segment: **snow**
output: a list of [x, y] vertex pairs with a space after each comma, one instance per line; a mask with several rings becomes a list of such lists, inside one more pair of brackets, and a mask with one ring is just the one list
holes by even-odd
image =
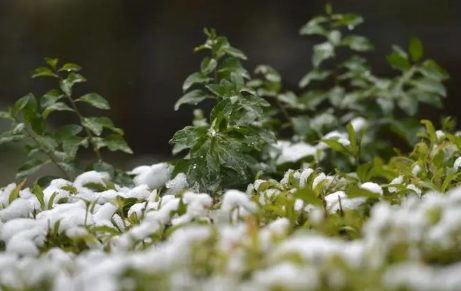
[[461, 165], [461, 157], [458, 157], [455, 161], [453, 167], [455, 171], [457, 171]]
[[257, 206], [255, 202], [251, 201], [249, 196], [245, 193], [237, 190], [229, 190], [225, 192], [223, 200], [221, 207], [221, 210], [225, 212], [229, 212], [233, 210], [238, 207], [240, 207], [246, 209], [247, 211], [254, 212], [257, 210]]
[[[105, 184], [104, 180], [108, 180], [110, 179], [110, 175], [108, 173], [104, 172], [89, 171], [84, 173], [80, 175], [75, 179], [74, 184], [75, 186], [80, 188], [86, 186], [84, 185], [92, 183], [96, 184], [100, 184], [105, 185]], [[53, 187], [55, 186], [51, 186], [49, 187]]]
[[367, 190], [373, 193], [383, 195], [383, 190], [381, 186], [376, 183], [370, 182], [366, 182], [359, 187], [366, 190]]
[[317, 147], [308, 144], [303, 142], [292, 143], [283, 141], [278, 141], [277, 146], [281, 151], [280, 156], [276, 159], [276, 164], [279, 165], [290, 162], [296, 162], [305, 157], [310, 156], [316, 156]]
[[421, 171], [421, 167], [417, 164], [415, 165], [414, 165], [412, 169], [412, 173], [414, 176], [418, 176], [418, 175]]
[[[403, 175], [402, 177], [401, 175], [393, 179], [390, 183], [392, 185], [398, 184], [402, 184], [403, 182]], [[397, 192], [398, 189], [394, 187], [389, 187], [388, 189], [390, 193], [394, 193]]]
[[155, 164], [151, 166], [142, 166], [135, 168], [131, 173], [135, 175], [134, 182], [137, 186], [142, 185], [146, 185], [152, 189], [156, 189], [161, 187], [165, 185], [170, 179], [172, 171], [172, 166], [166, 163], [158, 163], [160, 164]]
[[352, 128], [353, 127], [355, 132], [359, 132], [368, 127], [368, 122], [365, 118], [361, 117], [357, 117], [353, 119], [349, 122], [352, 124]]
[[34, 206], [33, 203], [27, 200], [20, 198], [19, 199], [15, 199], [7, 208], [0, 210], [0, 221], [4, 222], [19, 218], [27, 218], [32, 216], [32, 211], [34, 210]]

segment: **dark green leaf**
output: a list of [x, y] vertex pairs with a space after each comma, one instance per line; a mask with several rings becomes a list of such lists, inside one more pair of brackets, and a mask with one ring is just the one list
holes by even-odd
[[59, 141], [62, 141], [70, 137], [72, 137], [77, 135], [84, 129], [79, 125], [74, 124], [70, 124], [61, 127], [54, 132], [54, 138]]
[[13, 112], [13, 114], [16, 114], [20, 112], [26, 107], [29, 102], [34, 102], [32, 101], [36, 99], [35, 98], [33, 94], [29, 93], [29, 94], [23, 97], [16, 101]]
[[433, 79], [427, 78], [421, 78], [423, 79], [414, 80], [409, 83], [421, 90], [426, 92], [435, 93], [444, 97], [446, 97], [446, 90], [443, 84]]
[[225, 78], [229, 79], [232, 72], [233, 73], [240, 75], [244, 78], [246, 79], [250, 79], [250, 76], [247, 70], [243, 68], [239, 59], [234, 57], [230, 57], [226, 59], [219, 65], [218, 72], [219, 73], [221, 78]]
[[114, 127], [113, 123], [109, 118], [105, 117], [88, 117], [82, 119], [82, 125], [90, 130], [98, 136], [101, 135], [103, 128], [106, 128], [111, 130], [118, 134], [123, 135], [123, 131], [121, 129]]
[[211, 91], [211, 92], [219, 97], [225, 97], [229, 95], [229, 93], [227, 89], [224, 86], [216, 84], [208, 84], [210, 85], [206, 85], [206, 88]]
[[43, 67], [35, 69], [32, 73], [32, 78], [40, 77], [42, 76], [46, 76], [58, 78], [58, 74], [57, 76], [50, 68], [44, 67]]
[[10, 113], [5, 111], [0, 111], [0, 119], [6, 119], [11, 120], [13, 119]]
[[316, 34], [321, 35], [326, 35], [327, 32], [325, 28], [320, 25], [322, 23], [326, 22], [327, 18], [322, 16], [318, 16], [316, 17], [315, 17], [306, 24], [302, 26], [299, 32], [302, 35], [312, 35]]
[[183, 88], [183, 91], [187, 91], [192, 85], [196, 84], [200, 84], [209, 82], [211, 80], [209, 77], [202, 73], [197, 72], [192, 74], [185, 80], [185, 81], [182, 88]]
[[355, 28], [355, 27], [363, 22], [363, 18], [361, 16], [354, 14], [337, 14], [332, 18], [334, 19], [333, 26], [334, 28], [343, 26], [347, 26], [350, 30]]
[[199, 127], [195, 128], [191, 126], [189, 126], [175, 133], [173, 137], [169, 143], [171, 144], [175, 144], [175, 148], [173, 150], [173, 154], [176, 154], [185, 149], [190, 148], [202, 137], [208, 133], [208, 129], [204, 127]]
[[405, 70], [409, 69], [411, 65], [410, 64], [407, 56], [401, 49], [394, 45], [393, 50], [394, 50], [392, 54], [387, 57], [387, 60], [390, 65], [394, 68], [400, 70]]
[[189, 92], [182, 96], [175, 104], [174, 109], [177, 110], [179, 109], [181, 105], [186, 104], [191, 104], [196, 105], [206, 99], [210, 95], [207, 95], [204, 91], [197, 89]]
[[110, 106], [107, 100], [103, 97], [98, 94], [94, 93], [90, 93], [83, 96], [76, 100], [74, 101], [79, 102], [84, 102], [90, 104], [94, 107], [100, 109], [106, 110], [110, 109]]
[[409, 52], [414, 62], [419, 62], [419, 61], [423, 56], [423, 46], [419, 38], [415, 37], [413, 37], [410, 39], [409, 48]]
[[43, 118], [46, 119], [52, 112], [59, 111], [69, 111], [74, 112], [75, 110], [71, 108], [66, 104], [61, 102], [57, 102], [53, 104], [47, 107], [47, 108], [42, 114]]
[[427, 60], [421, 65], [420, 70], [420, 71], [425, 77], [439, 81], [447, 80], [449, 78], [449, 74], [434, 61], [432, 60]]

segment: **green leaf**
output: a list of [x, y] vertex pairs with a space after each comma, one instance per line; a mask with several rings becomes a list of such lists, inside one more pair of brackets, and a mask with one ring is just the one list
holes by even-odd
[[175, 104], [174, 109], [177, 110], [179, 109], [181, 105], [186, 104], [191, 104], [196, 105], [206, 99], [206, 98], [210, 96], [208, 95], [203, 91], [198, 89], [196, 89], [187, 93], [180, 98]]
[[318, 44], [314, 46], [314, 52], [312, 60], [312, 62], [315, 68], [319, 67], [320, 64], [324, 61], [333, 57], [334, 55], [334, 49], [333, 45], [329, 42], [323, 42], [325, 43]]
[[28, 161], [19, 168], [18, 171], [16, 175], [17, 178], [22, 178], [31, 175], [35, 173], [39, 170], [45, 165], [49, 163], [51, 161], [47, 160], [43, 161], [38, 159], [34, 159]]
[[295, 198], [300, 199], [307, 204], [322, 206], [322, 200], [318, 197], [317, 196], [314, 190], [310, 189], [308, 186], [297, 191], [293, 194]]
[[26, 179], [25, 179], [10, 193], [9, 200], [9, 204], [10, 204], [19, 197], [20, 191], [22, 187], [23, 187], [26, 182]]
[[224, 86], [216, 84], [211, 84], [204, 86], [214, 94], [219, 97], [225, 97], [229, 95], [229, 93], [227, 89]]
[[59, 70], [59, 71], [76, 72], [81, 70], [82, 69], [81, 66], [78, 65], [73, 63], [65, 63]]
[[197, 72], [192, 74], [185, 80], [185, 81], [182, 88], [183, 88], [183, 91], [187, 91], [192, 85], [196, 84], [200, 84], [209, 82], [211, 80], [209, 77], [202, 73]]
[[173, 155], [174, 155], [185, 149], [191, 148], [200, 138], [207, 134], [208, 129], [204, 127], [195, 127], [189, 126], [175, 133], [173, 137], [168, 143], [176, 145], [173, 149]]
[[342, 153], [347, 156], [348, 156], [351, 154], [347, 148], [342, 144], [335, 139], [322, 139], [322, 141], [335, 151], [341, 152]]
[[247, 70], [243, 68], [243, 67], [239, 59], [234, 57], [230, 57], [221, 62], [218, 68], [218, 74], [219, 72], [221, 78], [225, 78], [229, 79], [232, 72], [233, 73], [240, 75], [245, 79], [250, 79], [250, 76]]
[[44, 59], [49, 66], [50, 64], [50, 67], [54, 70], [56, 70], [58, 62], [58, 59], [56, 58], [46, 58]]
[[373, 46], [371, 42], [366, 38], [362, 36], [354, 35], [351, 35], [344, 37], [341, 43], [342, 45], [347, 46], [351, 49], [353, 50], [362, 52], [363, 51], [369, 51], [373, 49]]
[[207, 75], [214, 71], [215, 70], [217, 66], [217, 62], [216, 59], [208, 57], [206, 57], [202, 60], [201, 67], [201, 73], [205, 75]]
[[330, 3], [326, 3], [325, 8], [325, 12], [327, 15], [331, 15], [332, 13], [332, 5]]
[[111, 130], [118, 134], [123, 135], [123, 131], [119, 128], [115, 128], [113, 123], [109, 118], [105, 117], [87, 117], [82, 119], [82, 125], [90, 130], [98, 136], [100, 136], [103, 130], [103, 128], [106, 128]]
[[38, 202], [39, 201], [41, 209], [43, 210], [47, 209], [45, 208], [46, 206], [44, 200], [44, 194], [42, 189], [39, 184], [35, 184], [31, 189], [32, 194], [34, 194], [37, 198]]
[[100, 109], [106, 110], [110, 109], [110, 106], [107, 100], [103, 97], [98, 94], [94, 93], [89, 93], [75, 100], [77, 102], [84, 102], [90, 104], [94, 107]]
[[11, 112], [1, 111], [0, 112], [0, 119], [14, 120], [13, 119], [13, 118], [10, 113]]
[[68, 96], [71, 96], [72, 92], [72, 88], [75, 84], [79, 83], [86, 82], [86, 79], [81, 75], [73, 72], [69, 74], [67, 78], [60, 81], [60, 87], [63, 92]]
[[40, 100], [40, 104], [42, 108], [46, 108], [52, 105], [58, 101], [60, 99], [64, 97], [58, 90], [53, 89], [44, 94]]
[[53, 207], [54, 201], [58, 193], [59, 192], [54, 192], [51, 196], [49, 200], [47, 205], [47, 209], [52, 209]]
[[14, 107], [13, 112], [13, 114], [16, 114], [20, 112], [27, 106], [29, 102], [33, 102], [33, 101], [35, 98], [33, 94], [29, 93], [29, 94], [17, 100]]
[[300, 80], [299, 85], [300, 88], [304, 88], [308, 85], [309, 85], [311, 81], [316, 80], [324, 80], [329, 76], [331, 75], [331, 71], [322, 70], [317, 68], [312, 71], [308, 73]]
[[234, 57], [244, 60], [248, 59], [247, 58], [244, 53], [240, 50], [236, 48], [232, 47], [227, 47], [223, 49], [225, 53], [226, 53], [231, 56]]
[[50, 68], [44, 67], [43, 67], [35, 69], [32, 73], [32, 78], [40, 77], [42, 76], [46, 76], [58, 78], [58, 74], [57, 76]]
[[409, 52], [414, 62], [419, 62], [419, 61], [423, 56], [423, 46], [419, 38], [415, 37], [413, 37], [410, 39], [409, 48]]
[[375, 199], [380, 199], [380, 194], [374, 193], [365, 189], [360, 188], [356, 186], [351, 185], [347, 187], [345, 191], [348, 197], [351, 198], [363, 197]]
[[422, 64], [419, 69], [420, 71], [425, 77], [439, 81], [443, 81], [448, 79], [449, 78], [449, 74], [434, 61], [432, 60], [427, 60], [422, 63]]
[[21, 140], [26, 138], [26, 135], [22, 134], [15, 134], [10, 131], [9, 131], [1, 134], [0, 135], [0, 145], [6, 143], [12, 142], [16, 142], [21, 141]]
[[429, 134], [431, 141], [435, 143], [438, 140], [436, 132], [434, 127], [431, 121], [429, 120], [421, 120], [421, 123], [425, 125], [428, 134]]
[[320, 25], [322, 23], [326, 22], [327, 18], [322, 16], [318, 16], [316, 17], [315, 17], [306, 24], [302, 26], [299, 32], [302, 35], [315, 35], [313, 34], [322, 35], [326, 35], [327, 32], [325, 28]]
[[66, 104], [61, 102], [57, 102], [47, 107], [45, 111], [42, 114], [43, 118], [46, 119], [52, 112], [59, 111], [68, 111], [75, 112], [75, 110], [71, 108]]
[[359, 149], [357, 141], [357, 137], [354, 127], [353, 129], [352, 123], [349, 123], [347, 126], [347, 130], [349, 137], [350, 144], [352, 152], [356, 155], [359, 153]]
[[388, 63], [394, 68], [399, 70], [403, 70], [404, 71], [410, 68], [410, 64], [406, 55], [401, 49], [396, 46], [393, 47], [394, 51], [391, 55], [390, 54], [387, 58]]
[[423, 79], [413, 80], [409, 82], [409, 83], [414, 86], [418, 89], [427, 92], [431, 93], [435, 93], [441, 96], [446, 97], [447, 93], [445, 88], [443, 84], [433, 79], [427, 78], [421, 78]]
[[364, 20], [360, 15], [354, 14], [337, 14], [333, 16], [334, 20], [331, 27], [335, 28], [343, 26], [347, 26], [350, 30], [355, 28], [357, 25], [361, 24]]
[[61, 127], [54, 132], [54, 138], [58, 141], [62, 141], [71, 137], [78, 135], [83, 129], [80, 125], [73, 124], [69, 124]]
[[133, 153], [132, 149], [129, 147], [125, 140], [121, 135], [115, 134], [110, 134], [104, 138], [104, 142], [110, 151], [121, 151], [126, 153], [131, 154]]

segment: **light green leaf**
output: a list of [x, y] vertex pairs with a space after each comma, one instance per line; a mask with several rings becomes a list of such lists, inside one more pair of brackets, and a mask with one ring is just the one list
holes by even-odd
[[414, 62], [419, 62], [419, 61], [423, 56], [424, 51], [423, 50], [423, 46], [419, 38], [415, 37], [413, 37], [410, 39], [409, 48], [409, 52]]
[[109, 118], [105, 117], [86, 117], [88, 118], [83, 118], [82, 123], [82, 125], [90, 130], [98, 136], [101, 135], [103, 128], [106, 128], [111, 130], [118, 134], [123, 135], [123, 131], [121, 129], [114, 127], [113, 123]]
[[214, 94], [220, 97], [223, 97], [228, 96], [228, 91], [224, 86], [216, 84], [211, 84], [204, 86]]
[[89, 93], [75, 100], [77, 102], [84, 102], [90, 104], [94, 107], [100, 109], [106, 110], [110, 109], [110, 106], [107, 100], [103, 97], [98, 94], [94, 93]]
[[350, 30], [354, 29], [357, 25], [361, 24], [364, 20], [360, 15], [352, 14], [335, 14], [337, 15], [333, 15], [333, 25], [332, 23], [333, 28], [344, 26], [345, 26]]
[[447, 80], [449, 78], [449, 74], [434, 61], [432, 60], [425, 60], [419, 69], [420, 71], [425, 77], [439, 81]]
[[74, 124], [70, 124], [61, 127], [54, 132], [54, 138], [58, 141], [62, 141], [70, 137], [72, 137], [77, 135], [84, 129], [79, 125]]
[[326, 22], [327, 18], [322, 16], [318, 16], [316, 17], [315, 17], [306, 24], [302, 26], [299, 32], [302, 35], [315, 35], [313, 34], [322, 35], [326, 35], [327, 32], [325, 28], [320, 25], [322, 23]]
[[40, 77], [42, 76], [46, 76], [58, 78], [58, 74], [57, 76], [50, 68], [44, 67], [43, 67], [35, 69], [32, 73], [32, 78]]
[[104, 138], [104, 142], [108, 149], [112, 151], [121, 151], [126, 153], [131, 154], [133, 153], [132, 149], [129, 147], [125, 140], [121, 135], [115, 134], [111, 134]]
[[247, 58], [244, 53], [240, 50], [236, 48], [232, 47], [226, 47], [225, 49], [224, 47], [224, 52], [231, 56], [244, 60], [248, 59]]
[[50, 64], [50, 68], [51, 66], [53, 70], [56, 70], [58, 62], [58, 59], [56, 58], [44, 58], [44, 59], [49, 66]]
[[446, 97], [447, 92], [443, 84], [433, 79], [427, 78], [421, 78], [423, 79], [414, 80], [409, 83], [421, 90], [426, 92], [435, 93], [441, 96]]
[[81, 70], [82, 69], [79, 65], [71, 63], [65, 63], [59, 70], [59, 71], [76, 72]]

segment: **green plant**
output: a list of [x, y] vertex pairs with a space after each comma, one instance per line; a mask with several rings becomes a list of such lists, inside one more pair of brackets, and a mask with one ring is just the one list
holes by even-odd
[[[50, 77], [56, 79], [59, 87], [46, 92], [42, 97], [37, 98], [31, 93], [21, 98], [6, 112], [0, 112], [1, 118], [11, 121], [11, 130], [0, 135], [0, 144], [8, 142], [23, 142], [27, 155], [27, 162], [18, 169], [17, 177], [21, 178], [31, 175], [47, 164], [52, 163], [61, 171], [64, 177], [70, 180], [86, 169], [79, 161], [77, 157], [79, 149], [91, 147], [96, 157], [96, 162], [89, 167], [106, 171], [123, 179], [124, 173], [103, 161], [101, 149], [106, 148], [112, 151], [132, 152], [123, 137], [123, 130], [114, 126], [113, 122], [108, 117], [88, 117], [83, 114], [78, 104], [86, 104], [98, 109], [105, 110], [111, 109], [106, 99], [95, 93], [89, 93], [79, 97], [73, 96], [73, 87], [79, 83], [87, 81], [79, 72], [82, 68], [76, 64], [68, 63], [58, 67], [58, 59], [45, 58], [48, 67], [41, 67], [34, 70], [31, 78], [44, 77]], [[56, 129], [51, 129], [46, 122], [50, 114], [59, 111], [72, 112], [75, 116], [78, 124], [68, 124]], [[109, 134], [103, 136], [103, 130], [109, 130]]]
[[[217, 35], [214, 29], [210, 30], [204, 29], [208, 40], [193, 51], [209, 50], [211, 55], [202, 59], [200, 72], [193, 73], [184, 81], [183, 90], [187, 93], [177, 101], [175, 107], [176, 111], [183, 104], [197, 104], [206, 99], [214, 100], [217, 104], [212, 109], [209, 118], [209, 124], [204, 122], [189, 126], [177, 132], [169, 143], [174, 144], [173, 153], [176, 154], [187, 149], [189, 153], [176, 165], [174, 174], [185, 173], [190, 186], [200, 191], [215, 192], [220, 189], [232, 187], [241, 187], [249, 182], [260, 168], [258, 167], [259, 157], [265, 146], [275, 141], [273, 133], [262, 126], [263, 109], [269, 106], [268, 102], [258, 96], [255, 91], [245, 86], [245, 80], [250, 79], [249, 73], [242, 66], [240, 60], [246, 59], [245, 55], [239, 50], [231, 46], [225, 37]], [[197, 111], [199, 120], [204, 120]]]

